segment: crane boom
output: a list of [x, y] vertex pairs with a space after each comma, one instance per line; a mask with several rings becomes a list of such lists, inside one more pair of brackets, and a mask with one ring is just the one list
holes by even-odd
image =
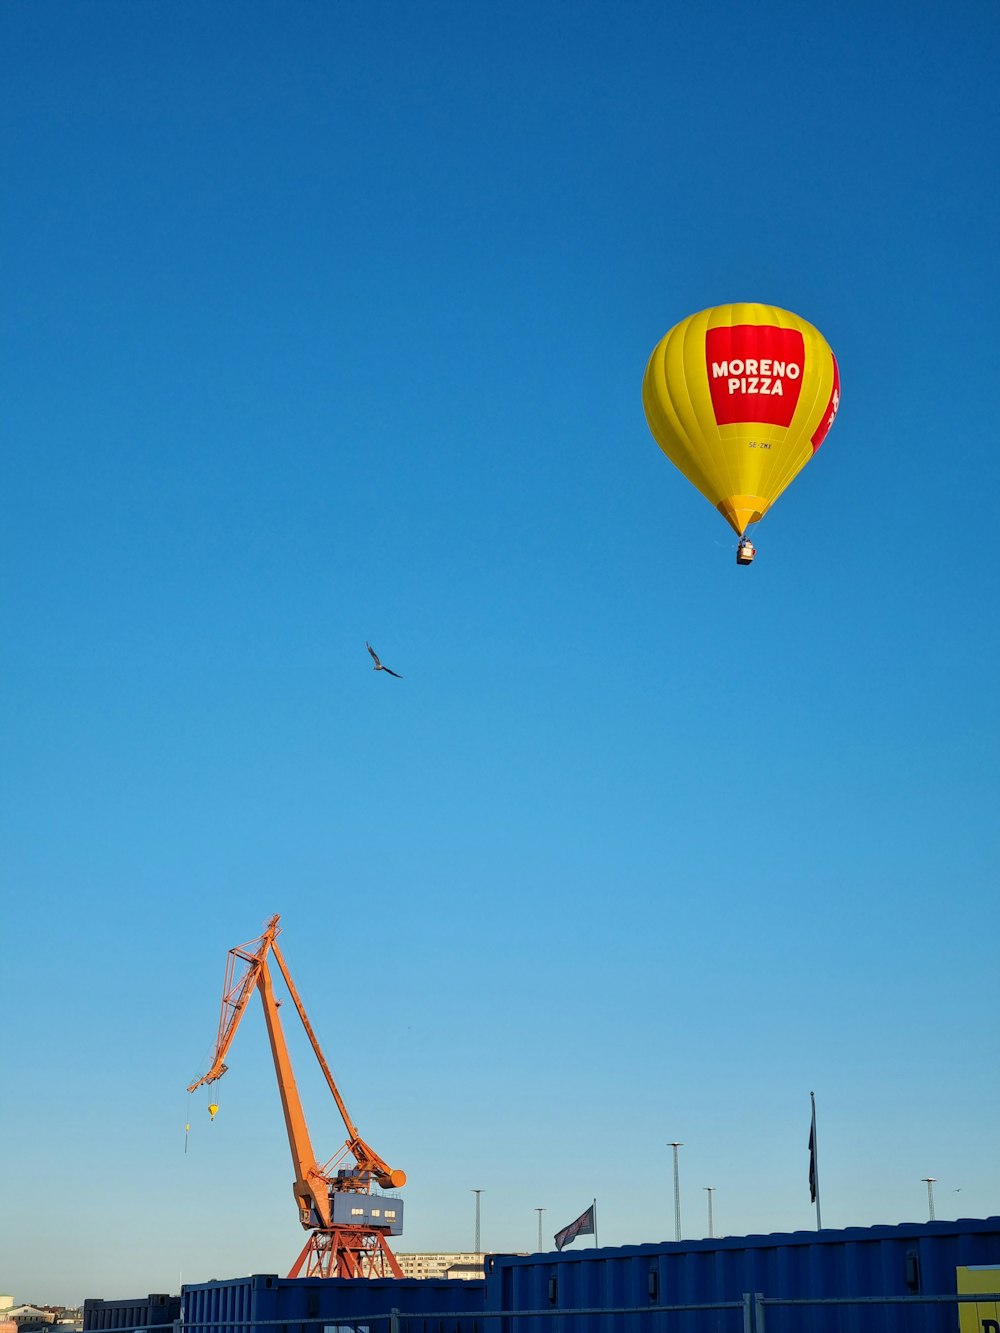
[[[401, 1232], [402, 1207], [342, 1206], [336, 1201], [344, 1195], [369, 1195], [373, 1178], [385, 1190], [405, 1185], [405, 1172], [392, 1168], [361, 1138], [326, 1061], [289, 970], [277, 946], [279, 915], [271, 917], [261, 938], [229, 950], [214, 1057], [208, 1072], [187, 1087], [189, 1092], [220, 1079], [227, 1069], [225, 1059], [254, 989], [260, 993], [295, 1175], [293, 1187], [301, 1224], [312, 1233], [289, 1276], [297, 1276], [304, 1262], [309, 1276], [402, 1276], [384, 1235]], [[349, 1136], [341, 1151], [323, 1168], [313, 1150], [279, 1014], [280, 1001], [275, 998], [268, 958], [273, 954]], [[348, 1154], [354, 1157], [356, 1169], [331, 1171]], [[236, 978], [237, 965], [244, 962], [245, 972]]]
[[348, 1133], [347, 1149], [354, 1157], [360, 1170], [372, 1174], [383, 1189], [400, 1188], [405, 1184], [406, 1176], [402, 1171], [391, 1168], [361, 1137], [351, 1118], [325, 1058], [283, 958], [276, 944], [272, 942], [272, 950], [330, 1091], [335, 1101]]

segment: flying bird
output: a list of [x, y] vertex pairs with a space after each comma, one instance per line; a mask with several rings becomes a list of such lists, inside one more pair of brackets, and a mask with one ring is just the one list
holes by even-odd
[[385, 671], [389, 674], [397, 678], [402, 679], [400, 674], [383, 665], [375, 651], [370, 644], [366, 642], [367, 649], [375, 664], [373, 668], [376, 671]]

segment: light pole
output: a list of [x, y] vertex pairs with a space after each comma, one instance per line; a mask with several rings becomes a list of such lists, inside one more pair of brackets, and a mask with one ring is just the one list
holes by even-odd
[[672, 1141], [668, 1146], [672, 1147], [673, 1155], [674, 1197], [675, 1229], [675, 1240], [679, 1241], [681, 1237], [681, 1219], [679, 1177], [678, 1148], [684, 1146], [682, 1142]]
[[927, 1187], [929, 1216], [930, 1221], [935, 1220], [935, 1210], [933, 1186], [937, 1178], [922, 1178]]
[[714, 1238], [713, 1217], [713, 1203], [712, 1196], [716, 1187], [704, 1187], [707, 1193], [708, 1203], [708, 1234], [709, 1238]]
[[474, 1189], [471, 1191], [475, 1196], [475, 1252], [477, 1256], [481, 1254], [480, 1213], [480, 1198], [482, 1191], [481, 1189]]
[[546, 1208], [536, 1207], [535, 1210], [538, 1215], [538, 1251], [541, 1252], [543, 1247], [542, 1232], [542, 1215]]

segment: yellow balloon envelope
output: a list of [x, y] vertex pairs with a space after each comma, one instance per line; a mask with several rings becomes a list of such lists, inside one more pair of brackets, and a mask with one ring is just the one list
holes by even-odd
[[648, 425], [657, 443], [679, 470], [723, 515], [740, 537], [765, 513], [820, 447], [836, 415], [840, 398], [839, 370], [832, 350], [817, 329], [793, 313], [755, 302], [716, 306], [686, 318], [669, 331], [652, 352], [645, 374], [642, 395]]

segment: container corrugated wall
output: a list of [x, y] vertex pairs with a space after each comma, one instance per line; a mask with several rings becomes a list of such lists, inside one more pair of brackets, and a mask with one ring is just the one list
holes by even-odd
[[[486, 1262], [488, 1312], [596, 1308], [648, 1309], [652, 1306], [739, 1302], [747, 1292], [783, 1299], [948, 1295], [957, 1292], [956, 1267], [1000, 1262], [1000, 1218], [995, 1218], [678, 1242], [525, 1256], [490, 1255]], [[874, 1329], [891, 1333], [955, 1333], [958, 1307], [950, 1302], [942, 1305], [835, 1308], [831, 1307], [766, 1307], [767, 1333], [849, 1333]], [[652, 1314], [648, 1320], [623, 1317], [547, 1318], [546, 1333], [560, 1333], [560, 1326], [575, 1333], [603, 1333], [619, 1329], [635, 1333], [656, 1323]], [[743, 1327], [741, 1311], [720, 1310], [711, 1314], [673, 1316], [677, 1330], [716, 1329], [723, 1333]], [[511, 1318], [510, 1333], [525, 1333], [542, 1322]], [[487, 1324], [499, 1332], [499, 1320]]]
[[113, 1331], [172, 1324], [180, 1315], [180, 1297], [155, 1292], [143, 1298], [109, 1300], [101, 1298], [86, 1298], [83, 1307], [83, 1333], [113, 1333]]
[[[396, 1309], [410, 1321], [403, 1326], [419, 1333], [424, 1315], [447, 1314], [446, 1333], [483, 1333], [482, 1319], [454, 1318], [469, 1311], [479, 1317], [485, 1302], [485, 1282], [473, 1280], [402, 1279], [282, 1278], [270, 1275], [258, 1275], [242, 1279], [184, 1286], [182, 1293], [184, 1333], [242, 1333], [236, 1325], [253, 1326], [253, 1333], [322, 1333], [323, 1324], [346, 1324], [373, 1318], [385, 1319], [380, 1328], [385, 1331], [390, 1310]], [[432, 1333], [438, 1333], [437, 1321], [433, 1321]]]

